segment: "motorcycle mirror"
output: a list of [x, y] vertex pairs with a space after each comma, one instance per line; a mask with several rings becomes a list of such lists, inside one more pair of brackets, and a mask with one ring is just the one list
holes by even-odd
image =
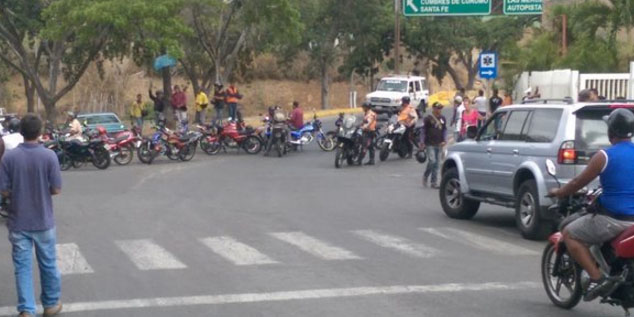
[[549, 175], [556, 177], [556, 167], [553, 161], [549, 159], [547, 159], [545, 165], [546, 163], [546, 169]]

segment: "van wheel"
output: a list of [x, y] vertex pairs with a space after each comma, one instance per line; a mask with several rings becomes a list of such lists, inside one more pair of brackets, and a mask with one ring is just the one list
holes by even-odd
[[524, 238], [534, 240], [544, 240], [552, 230], [552, 222], [542, 219], [541, 218], [539, 196], [537, 190], [536, 182], [533, 180], [527, 180], [520, 185], [518, 192], [516, 203], [516, 224], [521, 233]]
[[470, 219], [475, 216], [480, 206], [480, 202], [463, 197], [465, 196], [461, 193], [459, 176], [457, 169], [453, 168], [445, 172], [441, 181], [439, 193], [440, 200], [443, 210], [448, 217], [456, 219]]

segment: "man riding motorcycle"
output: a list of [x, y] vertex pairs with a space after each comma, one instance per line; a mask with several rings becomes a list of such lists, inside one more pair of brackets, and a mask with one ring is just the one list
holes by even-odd
[[615, 109], [606, 119], [608, 126], [608, 136], [612, 146], [606, 150], [601, 150], [594, 155], [583, 172], [560, 189], [552, 189], [549, 196], [561, 198], [569, 196], [577, 192], [599, 176], [604, 193], [597, 201], [594, 212], [581, 217], [573, 221], [563, 229], [563, 236], [567, 249], [576, 261], [590, 276], [591, 282], [584, 296], [584, 301], [590, 301], [600, 296], [604, 296], [611, 290], [615, 283], [614, 279], [602, 273], [598, 267], [589, 250], [589, 245], [601, 245], [605, 242], [612, 240], [625, 230], [634, 224], [634, 184], [631, 180], [634, 175], [634, 165], [631, 160], [634, 155], [634, 143], [630, 140], [634, 134], [634, 113], [626, 109]]
[[406, 144], [408, 150], [408, 154], [407, 158], [411, 158], [413, 151], [413, 134], [415, 125], [418, 119], [418, 114], [417, 116], [416, 109], [410, 104], [411, 102], [410, 97], [406, 96], [402, 98], [402, 107], [398, 115], [398, 122], [406, 127], [405, 137], [407, 140]]

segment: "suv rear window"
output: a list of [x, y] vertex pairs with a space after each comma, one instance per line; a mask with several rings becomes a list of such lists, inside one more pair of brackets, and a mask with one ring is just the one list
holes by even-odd
[[541, 143], [549, 143], [553, 141], [556, 135], [563, 110], [561, 109], [535, 109], [533, 113], [526, 137], [526, 142]]
[[610, 114], [611, 109], [591, 109], [593, 110], [579, 111], [576, 114], [575, 149], [590, 153], [610, 146], [607, 130], [607, 125], [603, 120], [603, 116]]

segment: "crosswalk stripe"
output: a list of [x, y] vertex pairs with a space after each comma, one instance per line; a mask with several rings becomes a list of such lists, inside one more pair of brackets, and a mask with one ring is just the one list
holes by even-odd
[[229, 236], [222, 236], [218, 237], [212, 237], [200, 239], [200, 241], [213, 251], [215, 253], [235, 264], [240, 266], [247, 265], [253, 265], [274, 264], [279, 262], [272, 259], [250, 246], [240, 242]]
[[82, 274], [95, 273], [84, 257], [81, 253], [77, 244], [73, 243], [68, 243], [66, 244], [56, 244], [56, 250], [57, 262], [59, 270], [62, 275]]
[[414, 243], [407, 239], [370, 230], [358, 230], [352, 232], [366, 240], [382, 247], [392, 249], [411, 256], [422, 258], [429, 258], [439, 254], [441, 251], [425, 245], [424, 244]]
[[301, 232], [278, 232], [276, 233], [270, 233], [273, 237], [297, 247], [303, 251], [320, 258], [327, 260], [345, 260], [362, 259], [352, 252], [342, 248], [334, 246], [307, 235]]
[[533, 250], [496, 239], [458, 229], [445, 227], [446, 228], [420, 228], [418, 229], [431, 234], [446, 239], [467, 245], [482, 250], [505, 255], [538, 255], [539, 253]]
[[116, 241], [117, 246], [121, 249], [140, 270], [178, 269], [186, 268], [187, 266], [180, 261], [161, 246], [148, 239], [142, 239], [138, 240], [132, 240]]

